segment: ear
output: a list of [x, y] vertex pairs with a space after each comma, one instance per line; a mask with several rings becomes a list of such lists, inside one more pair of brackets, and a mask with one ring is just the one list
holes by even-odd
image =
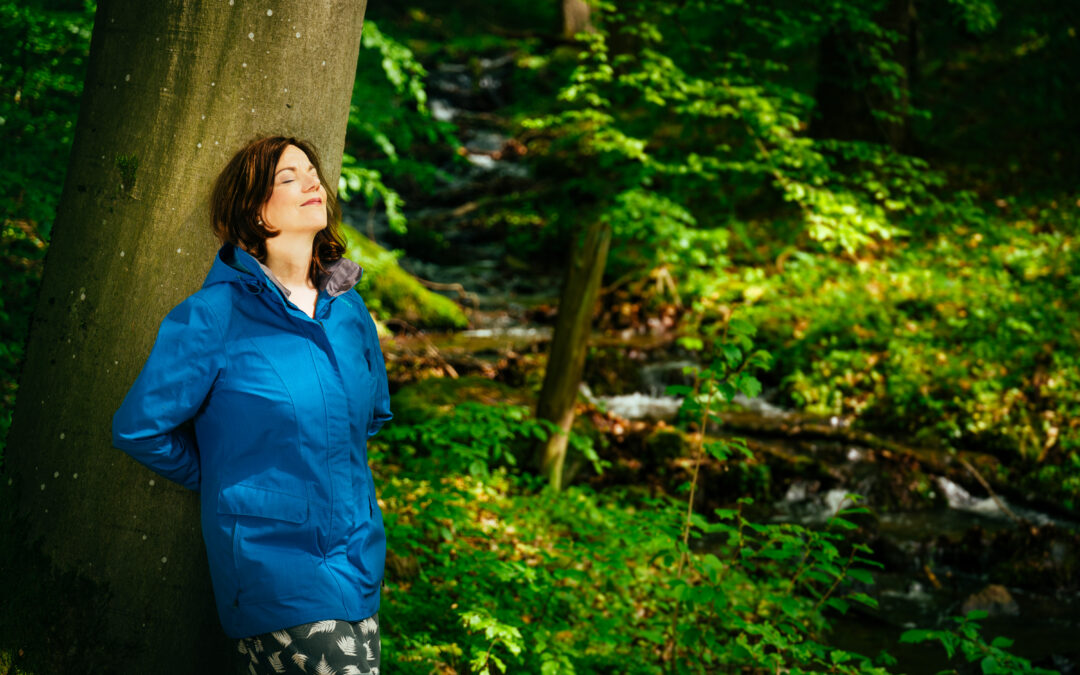
[[260, 221], [261, 219], [262, 226], [271, 232], [277, 232], [277, 228], [272, 225], [267, 219], [265, 214], [266, 210], [265, 205], [260, 209], [259, 216]]

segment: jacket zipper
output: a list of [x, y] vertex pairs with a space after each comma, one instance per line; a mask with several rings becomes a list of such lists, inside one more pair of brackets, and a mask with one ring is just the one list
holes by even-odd
[[[323, 561], [325, 567], [334, 580], [339, 592], [339, 596], [342, 600], [343, 608], [347, 610], [344, 601], [345, 596], [342, 587], [341, 581], [336, 573], [326, 560], [328, 544], [333, 532], [336, 498], [330, 454], [331, 450], [329, 439], [329, 420], [327, 419], [326, 427], [327, 431], [326, 464], [330, 502], [330, 512], [327, 531], [327, 540], [323, 546]], [[324, 320], [331, 298], [328, 298], [322, 306], [322, 313], [317, 303], [315, 315], [321, 317], [317, 319], [304, 315], [305, 320], [318, 325], [318, 330], [325, 336], [325, 329]], [[320, 385], [320, 392], [324, 400], [324, 406], [328, 404], [325, 383], [317, 367], [315, 373]], [[309, 342], [309, 352], [314, 363], [316, 358], [313, 352], [313, 347]]]
[[[321, 546], [323, 553], [323, 564], [328, 573], [335, 581], [343, 606], [346, 610], [341, 581], [336, 573], [326, 560], [328, 546], [333, 529], [336, 498], [330, 456], [330, 448], [328, 442], [326, 450], [326, 463], [330, 504], [330, 513], [326, 537]], [[287, 312], [290, 307], [303, 316], [294, 318], [306, 323], [316, 324], [325, 338], [326, 331], [324, 322], [329, 310], [329, 305], [335, 298], [328, 296], [320, 306], [317, 298], [314, 316], [309, 316], [288, 299], [284, 298]], [[315, 373], [320, 385], [320, 391], [324, 400], [324, 406], [328, 403], [323, 378], [317, 367]], [[309, 335], [309, 353], [314, 364], [315, 358]], [[329, 420], [327, 420], [328, 440], [329, 441]]]

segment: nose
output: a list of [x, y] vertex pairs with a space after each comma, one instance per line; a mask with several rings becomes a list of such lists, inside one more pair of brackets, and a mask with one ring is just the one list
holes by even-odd
[[308, 178], [308, 182], [303, 189], [306, 191], [310, 191], [317, 190], [321, 185], [321, 181], [317, 175], [313, 175]]

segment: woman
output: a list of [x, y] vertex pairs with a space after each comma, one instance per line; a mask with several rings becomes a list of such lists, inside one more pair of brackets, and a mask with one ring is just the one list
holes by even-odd
[[381, 646], [377, 615], [385, 556], [385, 532], [367, 459], [366, 442], [391, 417], [386, 372], [374, 323], [354, 287], [363, 270], [342, 255], [344, 246], [337, 229], [341, 210], [327, 189], [313, 146], [295, 138], [272, 137], [253, 140], [233, 157], [216, 181], [211, 200], [212, 226], [222, 245], [201, 288], [165, 316], [148, 360], [113, 419], [113, 444], [159, 474], [200, 493], [202, 527], [218, 611], [225, 632], [236, 640], [241, 673], [309, 672], [378, 673]]

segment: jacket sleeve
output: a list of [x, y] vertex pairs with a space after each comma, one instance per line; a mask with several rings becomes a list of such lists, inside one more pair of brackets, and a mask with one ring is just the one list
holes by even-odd
[[385, 422], [389, 421], [393, 417], [390, 407], [390, 399], [387, 372], [375, 324], [365, 308], [363, 313], [367, 314], [369, 348], [372, 358], [373, 375], [376, 382], [375, 392], [373, 398], [374, 410], [367, 434], [369, 438], [377, 434]]
[[190, 421], [201, 406], [225, 363], [222, 334], [211, 309], [203, 299], [192, 296], [170, 311], [161, 323], [154, 346], [142, 370], [112, 418], [112, 443], [157, 474], [198, 492], [201, 478], [199, 453]]

